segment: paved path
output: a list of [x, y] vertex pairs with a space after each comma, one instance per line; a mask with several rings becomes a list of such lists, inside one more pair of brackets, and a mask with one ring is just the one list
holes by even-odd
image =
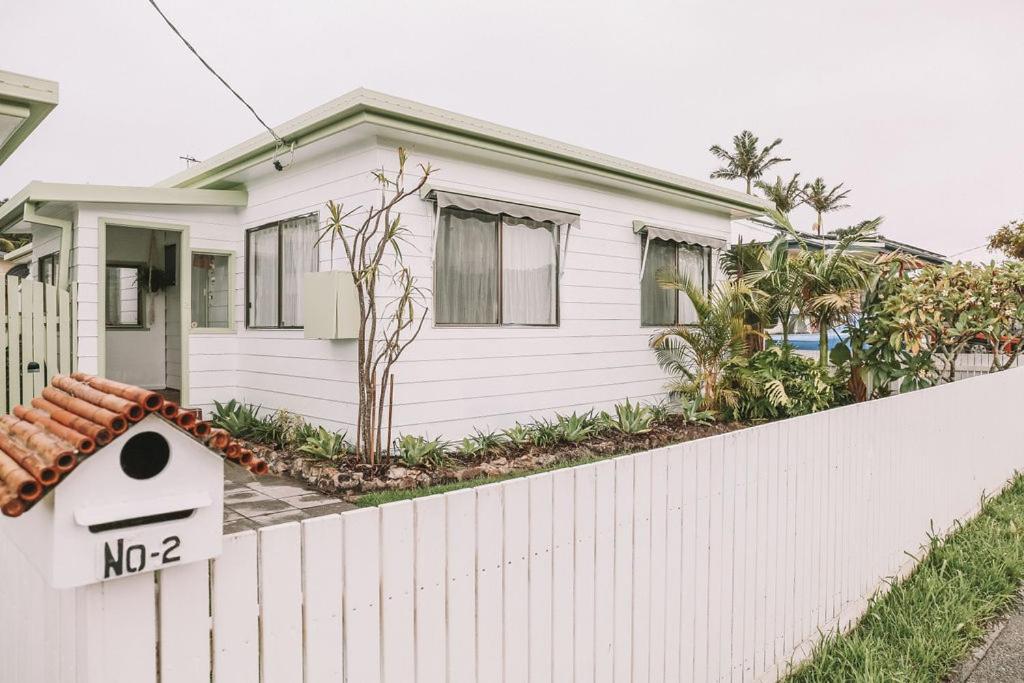
[[305, 487], [291, 479], [269, 474], [256, 477], [246, 469], [225, 461], [224, 502], [224, 535], [241, 531], [350, 510], [356, 507], [339, 499], [325, 495]]
[[1020, 605], [1009, 614], [1006, 621], [995, 627], [997, 630], [974, 657], [963, 665], [957, 675], [950, 680], [956, 683], [1021, 683], [1024, 679], [1024, 605]]

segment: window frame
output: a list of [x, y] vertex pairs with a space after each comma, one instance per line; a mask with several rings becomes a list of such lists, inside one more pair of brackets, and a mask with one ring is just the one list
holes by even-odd
[[[705, 272], [704, 282], [702, 284], [702, 291], [706, 294], [710, 292], [714, 282], [712, 268], [713, 262], [712, 258], [714, 247], [704, 244], [685, 242], [679, 242], [672, 240], [660, 240], [674, 245], [676, 270], [679, 273], [679, 250], [687, 246], [700, 248], [703, 252]], [[680, 322], [680, 312], [679, 297], [686, 295], [682, 292], [677, 290], [674, 302], [675, 314], [673, 323], [643, 323], [643, 298], [642, 278], [645, 273], [641, 273], [640, 302], [640, 329], [652, 329], [663, 328], [667, 326], [682, 327], [695, 327], [697, 323], [686, 323]], [[646, 248], [647, 240], [651, 239], [644, 233], [640, 246], [641, 262], [644, 263], [644, 255]]]
[[[58, 277], [59, 255], [59, 250], [40, 256], [37, 260], [37, 281], [56, 286]], [[50, 263], [51, 281], [43, 280], [43, 267], [44, 263]]]
[[137, 284], [137, 323], [128, 325], [120, 324], [111, 324], [106, 310], [110, 303], [108, 297], [104, 295], [104, 326], [106, 330], [125, 331], [146, 330], [150, 329], [146, 323], [147, 313], [145, 290], [142, 286], [141, 275], [141, 269], [147, 267], [144, 263], [118, 261], [112, 262], [108, 261], [104, 265], [104, 292], [106, 292], [108, 272], [110, 268], [132, 268], [136, 270]]
[[[314, 217], [319, 227], [319, 211], [308, 212], [308, 213], [291, 216], [247, 229], [245, 233], [245, 261], [244, 265], [245, 279], [245, 329], [264, 330], [303, 330], [304, 326], [289, 326], [281, 325], [283, 306], [282, 288], [283, 276], [282, 260], [283, 232], [280, 226], [289, 221]], [[277, 227], [277, 317], [278, 325], [252, 325], [251, 320], [252, 304], [250, 282], [251, 237], [255, 232]], [[319, 257], [317, 263], [317, 270], [310, 272], [319, 272]]]
[[224, 250], [199, 248], [190, 250], [188, 264], [191, 270], [194, 255], [227, 256], [227, 272], [226, 276], [228, 283], [227, 291], [228, 295], [228, 318], [227, 325], [222, 327], [193, 327], [191, 317], [192, 313], [190, 305], [189, 334], [234, 333], [236, 326], [235, 314], [236, 292], [236, 252], [229, 250]]
[[[436, 317], [433, 318], [433, 327], [441, 328], [559, 328], [561, 323], [560, 281], [561, 271], [561, 225], [552, 223], [555, 229], [555, 240], [554, 244], [555, 260], [554, 264], [555, 272], [554, 323], [503, 323], [504, 307], [503, 250], [504, 240], [504, 221], [506, 217], [518, 220], [524, 220], [507, 214], [493, 214], [478, 210], [457, 209], [460, 210], [497, 218], [497, 313], [498, 321], [494, 323], [437, 322]], [[437, 311], [437, 240], [435, 239], [431, 268], [432, 284], [432, 299], [433, 311]], [[440, 228], [441, 212], [451, 207], [437, 208], [435, 227], [435, 238]], [[542, 223], [551, 221], [533, 221]]]

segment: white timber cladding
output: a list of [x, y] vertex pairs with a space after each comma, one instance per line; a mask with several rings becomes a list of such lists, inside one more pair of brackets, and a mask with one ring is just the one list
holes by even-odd
[[[579, 227], [561, 228], [558, 327], [481, 327], [435, 326], [430, 313], [422, 332], [395, 369], [394, 432], [458, 438], [477, 429], [496, 429], [559, 413], [607, 408], [624, 400], [654, 401], [662, 398], [665, 379], [648, 345], [651, 330], [640, 327], [641, 238], [632, 231], [635, 220], [722, 240], [729, 239], [730, 219], [721, 209], [705, 211], [666, 195], [644, 194], [593, 179], [492, 153], [482, 154], [451, 145], [428, 149], [411, 139], [407, 183], [416, 183], [419, 163], [430, 163], [437, 171], [433, 179], [448, 190], [540, 206], [573, 207], [580, 215]], [[209, 410], [214, 402], [235, 398], [272, 410], [285, 409], [330, 428], [351, 430], [356, 414], [355, 342], [305, 339], [302, 330], [252, 329], [245, 328], [246, 282], [246, 230], [315, 211], [326, 221], [325, 205], [330, 199], [352, 208], [377, 202], [380, 193], [370, 172], [380, 168], [396, 173], [398, 141], [379, 139], [370, 132], [295, 159], [283, 172], [260, 167], [238, 178], [248, 192], [248, 205], [241, 209], [81, 205], [76, 222], [72, 280], [80, 282], [79, 333], [80, 368], [87, 372], [97, 369], [96, 252], [100, 219], [111, 225], [120, 219], [189, 225], [192, 250], [211, 248], [236, 252], [234, 331], [190, 335], [189, 403]], [[403, 253], [421, 288], [431, 290], [435, 203], [413, 195], [400, 208], [411, 234]], [[331, 253], [329, 238], [319, 248], [319, 270], [344, 270], [348, 268], [340, 242]], [[382, 304], [391, 293], [383, 286]]]
[[48, 588], [0, 525], [0, 593], [7, 618], [0, 621], [0, 680], [93, 683], [216, 681], [388, 683], [662, 681], [775, 681], [808, 655], [824, 634], [856, 624], [873, 597], [912, 570], [934, 534], [944, 535], [976, 514], [983, 496], [997, 493], [1020, 467], [1021, 426], [1016, 399], [1024, 388], [1024, 368], [767, 424], [682, 444], [504, 482], [226, 536], [219, 558], [62, 592]]

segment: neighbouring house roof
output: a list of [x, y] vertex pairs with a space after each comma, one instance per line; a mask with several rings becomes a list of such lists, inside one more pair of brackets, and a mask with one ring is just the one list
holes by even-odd
[[230, 176], [257, 164], [270, 161], [293, 146], [299, 148], [363, 123], [460, 143], [483, 149], [505, 152], [519, 157], [543, 162], [677, 194], [729, 210], [737, 217], [764, 214], [770, 206], [764, 199], [687, 177], [463, 115], [365, 89], [358, 89], [273, 128], [286, 145], [284, 149], [269, 132], [263, 133], [158, 183], [157, 187], [196, 188], [214, 188], [230, 185]]
[[[943, 255], [920, 247], [878, 235], [872, 239], [857, 241], [853, 246], [853, 250], [866, 252], [887, 253], [899, 251], [915, 257], [924, 262], [937, 265], [948, 263], [948, 259]], [[799, 238], [805, 242], [810, 249], [828, 249], [837, 242], [838, 238], [829, 234], [819, 235], [802, 231], [795, 231]], [[768, 220], [753, 218], [749, 221], [760, 228], [767, 228], [785, 234], [785, 229]], [[789, 242], [794, 249], [798, 245], [796, 240], [791, 238]]]
[[0, 232], [9, 230], [23, 219], [26, 206], [40, 207], [47, 204], [93, 203], [143, 205], [245, 207], [249, 197], [244, 189], [218, 190], [205, 189], [146, 187], [58, 183], [33, 181], [0, 207]]
[[257, 475], [266, 472], [268, 466], [230, 438], [226, 431], [211, 428], [209, 423], [197, 421], [194, 413], [162, 398], [155, 392], [80, 373], [55, 376], [40, 397], [33, 398], [30, 406], [18, 405], [10, 414], [0, 416], [0, 512], [14, 518], [27, 510], [63, 481], [83, 459], [94, 456], [115, 438], [149, 414], [156, 414], [192, 436], [212, 452], [245, 465]]
[[4, 71], [0, 71], [0, 165], [4, 162], [55, 107], [58, 102], [58, 83]]

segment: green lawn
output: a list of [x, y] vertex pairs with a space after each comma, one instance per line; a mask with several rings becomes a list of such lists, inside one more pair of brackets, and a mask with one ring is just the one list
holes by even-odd
[[828, 637], [816, 651], [812, 659], [785, 679], [790, 683], [850, 681], [907, 682], [941, 681], [982, 639], [991, 620], [1011, 607], [1024, 576], [1024, 477], [1018, 476], [1002, 494], [986, 502], [981, 514], [943, 541], [933, 539], [928, 555], [911, 575], [873, 603], [857, 626], [845, 635]]
[[405, 490], [391, 490], [366, 494], [358, 498], [354, 503], [360, 507], [371, 507], [393, 502], [437, 494], [455, 490], [523, 477], [538, 473], [591, 463], [607, 458], [593, 457], [559, 460], [546, 467], [534, 470], [518, 472], [500, 476], [484, 477], [463, 481]]

